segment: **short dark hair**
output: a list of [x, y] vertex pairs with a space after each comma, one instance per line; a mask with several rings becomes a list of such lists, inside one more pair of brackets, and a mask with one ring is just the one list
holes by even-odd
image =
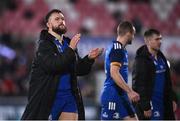
[[117, 32], [118, 35], [124, 35], [128, 32], [133, 33], [134, 29], [134, 27], [131, 22], [128, 21], [124, 21], [122, 22], [118, 25]]
[[149, 37], [155, 34], [158, 35], [162, 34], [158, 31], [160, 30], [154, 29], [149, 29], [145, 31], [144, 36], [145, 37]]
[[45, 21], [44, 19], [45, 23], [45, 26], [48, 21], [50, 17], [53, 13], [62, 13], [62, 11], [58, 9], [51, 9], [53, 10], [49, 11], [45, 17]]

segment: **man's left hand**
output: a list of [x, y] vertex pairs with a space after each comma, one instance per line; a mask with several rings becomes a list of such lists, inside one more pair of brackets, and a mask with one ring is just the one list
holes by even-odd
[[94, 49], [93, 49], [89, 52], [88, 57], [90, 59], [95, 59], [103, 53], [104, 49], [105, 48], [96, 48]]
[[175, 112], [177, 108], [177, 104], [174, 100], [172, 103], [173, 103], [173, 111]]

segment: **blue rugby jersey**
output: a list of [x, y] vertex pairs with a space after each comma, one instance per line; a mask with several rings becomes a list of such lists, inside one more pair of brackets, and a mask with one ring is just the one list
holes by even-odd
[[[69, 90], [70, 92], [71, 86], [70, 77], [70, 73], [64, 73], [62, 76], [61, 74], [59, 80], [60, 82], [58, 86], [58, 90], [64, 91], [62, 90], [66, 91]], [[66, 39], [65, 38], [62, 44], [56, 39], [55, 38], [54, 42], [56, 45], [58, 49], [59, 53], [63, 53], [66, 48], [68, 47], [68, 43]]]
[[153, 93], [153, 95], [154, 95], [163, 99], [164, 92], [164, 88], [165, 78], [166, 65], [162, 58], [160, 57], [159, 56], [157, 60], [153, 58], [154, 64], [156, 69], [155, 82]]
[[106, 51], [105, 58], [105, 67], [106, 79], [104, 83], [104, 88], [106, 88], [108, 86], [115, 86], [115, 83], [111, 76], [110, 71], [110, 64], [113, 63], [120, 65], [119, 64], [121, 65], [120, 71], [119, 69], [119, 72], [122, 76], [126, 83], [128, 82], [128, 55], [127, 50], [123, 47], [121, 43], [117, 41], [113, 41], [111, 45], [110, 45]]
[[126, 83], [128, 82], [128, 54], [126, 50], [122, 45], [121, 43], [117, 41], [113, 41], [106, 51], [105, 58], [105, 67], [106, 79], [104, 83], [104, 88], [102, 92], [101, 101], [101, 120], [112, 120], [116, 119], [122, 120], [124, 117], [129, 116], [134, 116], [134, 109], [131, 103], [130, 102], [126, 92], [118, 86], [117, 86], [115, 82], [112, 78], [110, 72], [110, 68], [111, 64], [121, 65], [119, 72], [122, 76]]
[[[58, 120], [59, 116], [61, 113], [62, 112], [68, 112], [77, 113], [77, 109], [76, 102], [71, 90], [71, 82], [70, 82], [71, 80], [70, 73], [63, 73], [65, 74], [61, 74], [59, 80], [60, 82], [59, 83], [57, 92], [56, 97], [54, 101], [54, 103], [52, 107], [50, 116], [49, 117], [50, 120]], [[55, 38], [54, 42], [56, 45], [58, 49], [59, 53], [63, 53], [64, 51], [68, 46], [68, 42], [67, 41], [69, 40], [64, 39], [63, 43], [62, 44], [56, 39]], [[73, 64], [66, 68], [72, 67], [73, 69]]]
[[163, 103], [164, 97], [163, 98], [164, 94], [164, 90], [165, 78], [166, 65], [162, 58], [160, 57], [157, 58], [157, 60], [153, 57], [152, 57], [156, 70], [155, 78], [154, 83], [155, 81], [152, 95], [152, 106], [153, 111], [151, 119], [157, 120], [160, 119], [162, 120], [163, 119], [164, 105], [164, 101]]

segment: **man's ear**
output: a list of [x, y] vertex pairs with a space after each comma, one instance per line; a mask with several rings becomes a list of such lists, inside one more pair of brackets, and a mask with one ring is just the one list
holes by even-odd
[[49, 29], [50, 26], [49, 21], [48, 23], [47, 21], [46, 25]]
[[144, 37], [145, 43], [148, 44], [149, 44], [150, 38], [148, 37]]

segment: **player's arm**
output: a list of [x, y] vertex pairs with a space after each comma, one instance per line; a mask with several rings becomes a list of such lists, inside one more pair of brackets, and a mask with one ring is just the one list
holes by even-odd
[[127, 85], [122, 76], [119, 72], [119, 70], [121, 66], [121, 64], [117, 62], [112, 62], [110, 66], [110, 70], [111, 76], [117, 85], [122, 89], [127, 92], [128, 95], [131, 101], [132, 100], [134, 102], [138, 101], [139, 99], [139, 95], [135, 92]]
[[114, 42], [113, 47], [111, 51], [109, 56], [110, 58], [110, 72], [111, 76], [117, 85], [125, 91], [127, 92], [128, 96], [131, 99], [129, 100], [135, 101], [139, 100], [139, 95], [135, 92], [127, 85], [122, 76], [119, 72], [120, 69], [122, 64], [124, 63], [124, 58], [126, 58], [126, 56], [124, 52], [124, 51], [119, 43], [115, 43]]
[[151, 100], [149, 95], [148, 97], [148, 90], [147, 90], [149, 85], [147, 84], [148, 80], [148, 78], [147, 78], [149, 73], [148, 72], [147, 67], [148, 69], [147, 64], [144, 58], [135, 58], [135, 61], [134, 61], [132, 74], [133, 80], [132, 79], [133, 83], [133, 89], [136, 91], [140, 94], [140, 99], [139, 104], [141, 108], [144, 112], [144, 116], [148, 118], [149, 117], [152, 115], [151, 106]]
[[94, 59], [89, 59], [88, 56], [88, 55], [83, 58], [78, 57], [80, 56], [77, 57], [78, 59], [77, 65], [76, 72], [78, 76], [82, 76], [88, 74], [90, 71], [94, 62]]
[[112, 62], [110, 66], [111, 67], [110, 70], [111, 76], [117, 85], [122, 88], [122, 89], [128, 93], [132, 91], [132, 89], [127, 85], [122, 77], [122, 76], [119, 72], [121, 64], [117, 62]]
[[69, 45], [70, 46], [66, 48], [63, 53], [56, 53], [53, 49], [57, 47], [52, 43], [48, 41], [43, 41], [45, 40], [40, 41], [38, 50], [37, 55], [37, 57], [41, 66], [45, 70], [50, 73], [60, 73], [68, 71], [68, 67], [74, 62], [76, 58], [75, 53], [75, 51], [77, 47], [77, 45], [80, 39], [81, 34], [77, 34], [70, 40]]
[[83, 58], [82, 59], [78, 56], [78, 52], [77, 55], [78, 59], [77, 68], [76, 72], [78, 76], [80, 76], [85, 75], [89, 73], [94, 62], [97, 57], [101, 55], [104, 49], [102, 48], [97, 48], [90, 50], [89, 54]]

